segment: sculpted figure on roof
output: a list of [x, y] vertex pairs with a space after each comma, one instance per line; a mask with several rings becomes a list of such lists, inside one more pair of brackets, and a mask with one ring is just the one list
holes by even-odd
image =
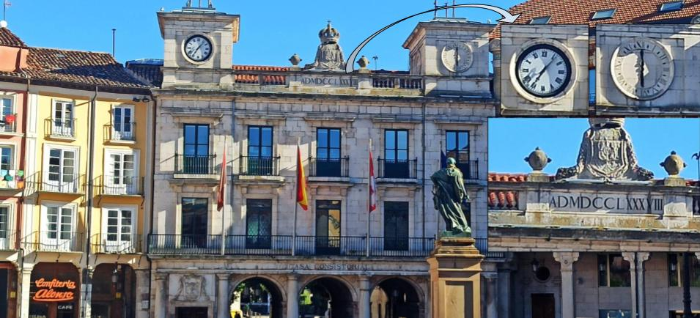
[[624, 128], [624, 118], [592, 118], [588, 120], [591, 127], [584, 133], [576, 166], [568, 168], [560, 168], [557, 172], [556, 179], [575, 179], [598, 180], [647, 181], [653, 179], [653, 173], [639, 166], [629, 133]]
[[319, 36], [321, 43], [317, 50], [315, 61], [314, 63], [306, 65], [305, 69], [321, 71], [341, 71], [345, 69], [345, 58], [342, 49], [338, 43], [340, 37], [340, 33], [336, 29], [332, 27], [330, 21], [327, 26], [319, 32]]

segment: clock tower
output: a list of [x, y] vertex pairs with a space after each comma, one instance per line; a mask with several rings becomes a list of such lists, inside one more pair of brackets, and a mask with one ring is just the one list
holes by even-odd
[[161, 32], [164, 42], [163, 88], [172, 87], [195, 86], [201, 88], [223, 88], [230, 87], [233, 82], [232, 66], [233, 44], [238, 41], [240, 16], [217, 12], [209, 1], [207, 6], [193, 6], [192, 1], [188, 1], [186, 7], [170, 12], [158, 12], [158, 19]]

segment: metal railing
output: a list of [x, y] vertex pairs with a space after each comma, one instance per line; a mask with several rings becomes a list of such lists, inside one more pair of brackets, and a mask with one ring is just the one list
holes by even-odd
[[474, 182], [479, 180], [479, 160], [471, 160], [464, 162], [460, 162], [456, 165], [461, 171], [463, 175], [464, 182]]
[[380, 156], [377, 161], [378, 161], [378, 178], [403, 179], [416, 179], [417, 173], [418, 159], [408, 160], [382, 159]]
[[83, 234], [78, 232], [48, 231], [36, 231], [23, 238], [23, 246], [25, 250], [30, 251], [67, 252], [81, 252], [82, 250]]
[[93, 183], [98, 195], [111, 195], [115, 196], [126, 195], [142, 195], [143, 191], [144, 177], [122, 177], [100, 176], [93, 181]]
[[76, 138], [76, 119], [63, 119], [47, 118], [45, 122], [45, 128], [48, 133], [46, 134], [53, 137], [70, 138]]
[[85, 175], [73, 174], [51, 174], [45, 178], [42, 171], [28, 177], [25, 182], [25, 188], [28, 194], [39, 191], [44, 192], [64, 193], [79, 194], [83, 193], [83, 187], [85, 184]]
[[423, 82], [423, 78], [419, 77], [394, 76], [382, 76], [372, 75], [372, 84], [374, 88], [389, 88], [412, 89], [422, 89], [424, 85]]
[[[13, 115], [6, 115], [0, 120], [0, 133], [12, 133], [16, 132], [16, 125], [17, 125], [16, 121], [17, 115], [15, 114], [11, 114]], [[4, 117], [7, 116], [13, 116], [13, 120], [9, 122], [8, 121], [7, 117]]]
[[239, 175], [256, 176], [279, 176], [279, 165], [280, 157], [261, 157], [243, 156], [239, 156]]
[[90, 242], [91, 249], [93, 253], [110, 254], [132, 254], [140, 252], [141, 241], [138, 239], [141, 235], [128, 234], [106, 233], [99, 233], [101, 234], [96, 234], [91, 237]]
[[109, 136], [109, 140], [114, 141], [136, 141], [136, 123], [132, 122], [131, 123], [121, 124], [122, 123], [115, 124], [111, 124], [105, 125], [105, 135]]
[[328, 158], [321, 159], [317, 158], [309, 157], [309, 176], [314, 177], [349, 177], [349, 157], [345, 156], [347, 157], [334, 159]]
[[479, 252], [487, 258], [504, 258], [506, 253], [504, 252], [490, 252], [488, 248], [488, 239], [486, 238], [475, 238], [475, 246], [479, 251]]
[[210, 254], [217, 255], [221, 255], [221, 235], [193, 235], [171, 234], [161, 234], [155, 235], [151, 234], [149, 237], [148, 251], [150, 254], [179, 255], [206, 255]]
[[216, 165], [215, 161], [216, 155], [189, 155], [175, 154], [175, 164], [176, 174], [203, 175], [211, 175], [216, 174]]
[[435, 238], [392, 237], [388, 238], [378, 237], [369, 238], [369, 245], [366, 236], [309, 236], [273, 235], [262, 236], [254, 235], [226, 235], [224, 248], [220, 245], [222, 235], [188, 235], [166, 234], [149, 234], [148, 253], [155, 255], [222, 255], [250, 255], [273, 256], [326, 256], [389, 257], [427, 257], [434, 248]]

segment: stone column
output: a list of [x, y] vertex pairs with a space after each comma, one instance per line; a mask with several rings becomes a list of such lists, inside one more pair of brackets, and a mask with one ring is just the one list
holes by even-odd
[[81, 272], [83, 274], [81, 280], [81, 297], [80, 306], [83, 313], [80, 317], [87, 318], [91, 318], [92, 281], [94, 272], [94, 268], [88, 265], [87, 267], [82, 269]]
[[556, 261], [560, 263], [561, 271], [561, 284], [562, 292], [561, 290], [562, 304], [562, 318], [575, 318], [575, 302], [573, 278], [573, 264], [579, 259], [579, 252], [554, 252], [553, 255]]
[[360, 311], [359, 314], [359, 318], [371, 318], [371, 295], [372, 289], [370, 281], [368, 276], [360, 276], [360, 302], [359, 307]]
[[287, 318], [298, 318], [299, 314], [299, 290], [298, 275], [288, 275], [287, 290]]
[[510, 306], [510, 300], [511, 268], [504, 268], [498, 270], [498, 295], [497, 299], [498, 307], [498, 313], [497, 317], [511, 317]]
[[20, 276], [20, 284], [18, 287], [19, 290], [18, 295], [19, 309], [19, 313], [18, 317], [23, 318], [29, 318], [30, 296], [31, 274], [34, 267], [27, 264], [25, 264], [22, 270], [19, 272]]
[[217, 307], [218, 311], [217, 318], [230, 318], [230, 309], [229, 278], [229, 274], [217, 274], [218, 292]]
[[167, 314], [168, 302], [168, 294], [167, 285], [168, 274], [164, 273], [155, 273], [155, 297], [153, 306], [154, 308], [154, 314], [155, 318], [166, 318]]
[[637, 294], [637, 286], [635, 276], [637, 273], [637, 266], [635, 258], [635, 252], [622, 252], [622, 258], [630, 263], [630, 273], [631, 291], [632, 309], [632, 317], [639, 317], [637, 307], [638, 309]]
[[485, 281], [486, 295], [486, 300], [485, 298], [486, 306], [486, 312], [485, 318], [498, 318], [498, 305], [498, 272], [483, 272], [482, 275]]
[[150, 295], [149, 290], [149, 282], [150, 278], [148, 269], [140, 269], [136, 268], [138, 269], [134, 269], [136, 280], [136, 293], [135, 291], [136, 299], [135, 308], [136, 318], [149, 318], [150, 316], [149, 312], [142, 306], [142, 301], [146, 300], [150, 302], [150, 299], [146, 298]]
[[645, 280], [644, 278], [645, 274], [645, 270], [644, 263], [648, 260], [650, 256], [650, 252], [637, 252], [637, 276], [638, 286], [639, 312], [638, 318], [646, 318], [646, 310], [645, 287]]

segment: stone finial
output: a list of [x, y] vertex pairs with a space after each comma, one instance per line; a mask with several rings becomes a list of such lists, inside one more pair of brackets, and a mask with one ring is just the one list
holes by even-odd
[[290, 57], [289, 61], [291, 62], [294, 67], [298, 67], [299, 63], [303, 60], [299, 57], [299, 55], [295, 53], [294, 55]]
[[370, 63], [369, 59], [365, 56], [364, 55], [359, 59], [358, 59], [357, 63], [360, 67], [360, 68], [359, 72], [364, 73], [368, 73], [369, 71], [367, 67]]
[[660, 164], [665, 170], [668, 173], [669, 177], [678, 177], [681, 172], [687, 165], [681, 157], [677, 155], [676, 151], [672, 151], [670, 155], [662, 162]]
[[534, 151], [529, 154], [529, 156], [524, 159], [530, 166], [534, 172], [540, 172], [553, 160], [547, 157], [546, 153], [538, 147]]

